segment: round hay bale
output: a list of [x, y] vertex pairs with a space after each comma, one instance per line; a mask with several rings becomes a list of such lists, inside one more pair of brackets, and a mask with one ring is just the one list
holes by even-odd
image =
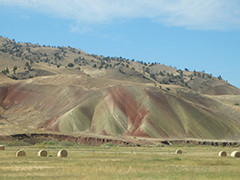
[[26, 156], [26, 155], [25, 151], [21, 150], [19, 150], [18, 152], [17, 150], [16, 157], [21, 157]]
[[46, 150], [41, 150], [38, 152], [38, 156], [42, 157], [46, 157], [48, 153], [47, 152]]
[[227, 152], [225, 151], [220, 151], [218, 155], [221, 157], [226, 157], [227, 156]]
[[178, 149], [175, 151], [175, 154], [182, 154], [182, 150]]
[[235, 157], [239, 158], [240, 156], [240, 152], [238, 151], [234, 151], [231, 153], [231, 157]]
[[5, 146], [4, 145], [0, 145], [0, 150], [5, 150]]
[[67, 157], [68, 153], [66, 150], [60, 150], [57, 155], [59, 157]]

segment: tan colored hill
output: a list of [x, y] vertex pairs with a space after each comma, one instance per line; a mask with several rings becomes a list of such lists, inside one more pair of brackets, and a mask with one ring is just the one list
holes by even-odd
[[[222, 79], [221, 77], [217, 78], [203, 72], [190, 71], [187, 69], [185, 71], [156, 63], [152, 63], [138, 62], [120, 57], [106, 57], [89, 54], [81, 50], [70, 47], [55, 47], [35, 45], [30, 43], [16, 43], [15, 41], [0, 37], [0, 70], [13, 79], [27, 79], [40, 76], [45, 76], [59, 74], [84, 74], [93, 77], [126, 81], [144, 83], [152, 83], [158, 86], [164, 84], [182, 86], [204, 94], [219, 95], [240, 95], [240, 90]], [[15, 66], [15, 73], [13, 70]]]
[[69, 47], [50, 47], [35, 45], [28, 43], [17, 43], [11, 40], [0, 37], [0, 66], [4, 74], [0, 74], [0, 129], [2, 133], [12, 134], [22, 131], [34, 130], [39, 131], [57, 131], [68, 134], [81, 132], [99, 135], [126, 136], [134, 136], [177, 139], [191, 138], [206, 139], [221, 139], [240, 140], [240, 90], [221, 79], [202, 72], [194, 72], [180, 70], [160, 64], [137, 62], [119, 57], [106, 57], [94, 55], [90, 55], [85, 52]]

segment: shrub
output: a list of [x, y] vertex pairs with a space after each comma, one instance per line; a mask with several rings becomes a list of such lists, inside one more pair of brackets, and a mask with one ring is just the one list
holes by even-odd
[[72, 63], [70, 63], [66, 66], [70, 67], [74, 67], [74, 64]]
[[159, 83], [164, 84], [168, 84], [164, 81], [166, 80], [163, 80]]
[[121, 73], [123, 73], [122, 69], [120, 68], [117, 70]]
[[150, 70], [148, 66], [145, 71], [145, 72], [150, 73]]
[[6, 75], [7, 74], [9, 73], [9, 69], [8, 68], [4, 68], [6, 69], [2, 70], [2, 73]]
[[161, 70], [159, 73], [160, 76], [164, 76], [164, 74]]
[[195, 70], [194, 69], [193, 76], [196, 76], [197, 74]]
[[150, 74], [150, 77], [153, 79], [155, 79], [155, 74]]
[[27, 62], [26, 61], [25, 66], [29, 69], [27, 70], [31, 70], [31, 67], [29, 63]]
[[13, 67], [14, 75], [16, 70], [17, 70], [17, 66], [15, 66]]
[[106, 64], [105, 67], [106, 70], [109, 66], [109, 64]]
[[19, 79], [15, 76], [13, 75], [8, 77], [12, 78], [11, 79], [17, 80]]

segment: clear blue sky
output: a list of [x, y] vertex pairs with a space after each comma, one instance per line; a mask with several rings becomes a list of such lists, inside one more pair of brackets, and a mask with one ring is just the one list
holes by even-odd
[[215, 76], [221, 75], [221, 77], [240, 89], [240, 0], [234, 0], [143, 0], [73, 0], [69, 1], [65, 0], [0, 0], [0, 35], [16, 40], [18, 42], [30, 42], [35, 44], [57, 46], [69, 46], [81, 49], [88, 53], [109, 56], [121, 56], [129, 59], [133, 59], [146, 62], [157, 62], [181, 69], [187, 68], [191, 71], [195, 70], [200, 71], [204, 71]]

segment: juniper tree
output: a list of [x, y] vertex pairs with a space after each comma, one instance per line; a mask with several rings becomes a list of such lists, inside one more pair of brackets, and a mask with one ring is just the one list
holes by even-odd
[[17, 70], [17, 66], [14, 66], [13, 69], [14, 75], [16, 70]]

